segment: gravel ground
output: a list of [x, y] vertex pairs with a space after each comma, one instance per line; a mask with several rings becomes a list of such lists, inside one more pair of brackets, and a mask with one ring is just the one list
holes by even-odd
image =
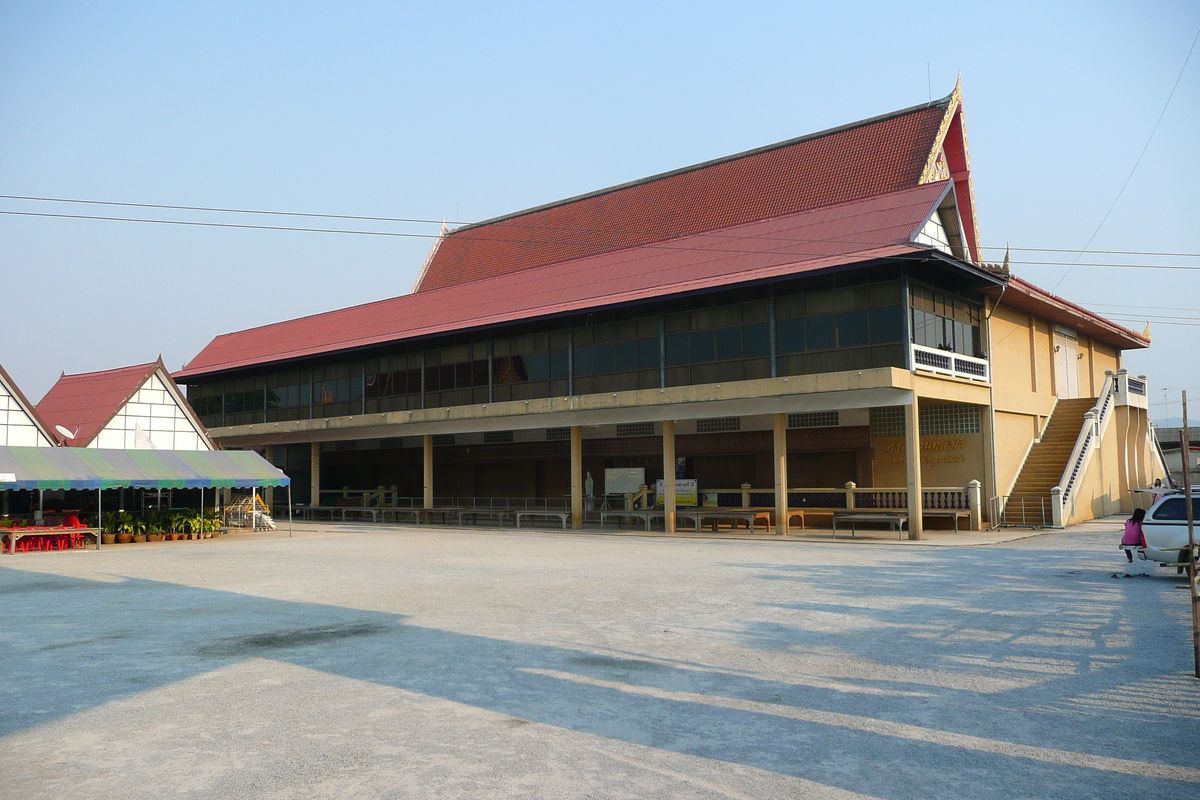
[[305, 525], [288, 535], [232, 535], [214, 541], [115, 546], [104, 550], [0, 557], [0, 592], [6, 613], [0, 629], [0, 796], [7, 798], [666, 798], [1200, 798], [1200, 682], [1192, 677], [1188, 596], [1172, 570], [1126, 579], [1116, 520], [1025, 539], [976, 547], [650, 537]]

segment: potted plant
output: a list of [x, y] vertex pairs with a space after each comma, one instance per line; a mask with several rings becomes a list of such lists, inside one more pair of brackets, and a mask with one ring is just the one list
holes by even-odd
[[202, 521], [202, 530], [206, 533], [209, 538], [219, 535], [221, 531], [221, 515], [214, 510], [204, 514]]
[[145, 525], [145, 530], [148, 541], [161, 541], [163, 537], [164, 527], [161, 519], [155, 515], [146, 520]]
[[116, 543], [126, 544], [132, 541], [134, 533], [134, 524], [135, 520], [132, 514], [128, 512], [121, 512], [116, 515], [112, 523], [112, 528], [115, 538]]
[[147, 540], [148, 526], [145, 520], [135, 518], [132, 523], [133, 533], [132, 539], [134, 543], [145, 543]]

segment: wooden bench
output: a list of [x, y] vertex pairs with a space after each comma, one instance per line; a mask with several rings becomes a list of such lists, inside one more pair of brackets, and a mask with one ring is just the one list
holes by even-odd
[[411, 517], [414, 524], [419, 524], [425, 520], [425, 510], [421, 508], [380, 508], [379, 510], [385, 523], [391, 514], [397, 523], [402, 522], [401, 517]]
[[513, 512], [503, 509], [462, 509], [456, 513], [461, 526], [467, 517], [471, 518], [472, 524], [477, 524], [479, 516], [495, 519], [498, 524], [503, 525], [507, 522], [513, 519]]
[[522, 520], [527, 518], [538, 519], [552, 519], [556, 518], [561, 520], [563, 530], [567, 529], [568, 522], [572, 516], [571, 512], [567, 511], [535, 510], [519, 510], [514, 512], [516, 527], [521, 527]]
[[897, 532], [900, 539], [903, 539], [903, 528], [907, 523], [908, 519], [907, 515], [878, 513], [835, 513], [832, 522], [833, 537], [837, 537], [838, 522], [849, 522], [851, 526], [852, 537], [856, 536], [856, 525], [862, 523], [885, 523]]
[[639, 520], [643, 522], [646, 530], [649, 532], [653, 519], [664, 519], [664, 512], [652, 510], [601, 510], [600, 515], [601, 527], [603, 527], [609, 519], [620, 520]]
[[677, 519], [693, 519], [696, 532], [700, 532], [702, 525], [706, 522], [711, 523], [712, 531], [717, 532], [720, 520], [728, 520], [732, 528], [736, 529], [739, 522], [745, 522], [748, 530], [752, 532], [760, 519], [763, 523], [767, 533], [772, 532], [772, 515], [770, 511], [764, 510], [734, 509], [697, 509], [695, 510], [677, 511]]
[[968, 521], [967, 525], [969, 530], [970, 525], [971, 511], [963, 509], [941, 509], [937, 510], [922, 510], [922, 518], [932, 517], [945, 518], [952, 518], [954, 525], [954, 530], [957, 534], [959, 530], [959, 526], [958, 522], [959, 518], [966, 518]]

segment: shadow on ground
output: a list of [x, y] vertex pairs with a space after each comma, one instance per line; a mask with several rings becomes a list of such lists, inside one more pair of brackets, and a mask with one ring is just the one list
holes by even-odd
[[[401, 616], [207, 590], [145, 580], [87, 581], [2, 569], [0, 587], [6, 618], [0, 645], [3, 709], [0, 733], [6, 735], [256, 656], [462, 703], [522, 719], [640, 745], [768, 770], [879, 797], [1069, 798], [1197, 796], [1200, 772], [1154, 769], [1154, 764], [1192, 766], [1200, 716], [1185, 705], [1129, 706], [1120, 691], [1134, 681], [1178, 675], [1179, 664], [1161, 654], [1176, 644], [1171, 626], [1139, 630], [1138, 614], [1162, 614], [1175, 607], [1165, 580], [1118, 581], [1070, 556], [989, 549], [894, 559], [886, 571], [852, 564], [814, 567], [730, 563], [765, 580], [794, 582], [796, 601], [770, 607], [796, 623], [751, 623], [718, 633], [764, 650], [789, 649], [854, 659], [893, 670], [876, 679], [848, 676], [822, 684], [768, 680], [632, 655], [626, 658], [409, 625]], [[1173, 735], [1155, 737], [1168, 722]]]

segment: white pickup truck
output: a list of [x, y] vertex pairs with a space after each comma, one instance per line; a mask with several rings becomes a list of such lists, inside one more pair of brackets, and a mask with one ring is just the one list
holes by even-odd
[[[1179, 572], [1188, 571], [1189, 560], [1188, 545], [1188, 536], [1185, 499], [1182, 492], [1178, 491], [1158, 498], [1147, 512], [1142, 524], [1146, 547], [1129, 548], [1134, 551], [1136, 559], [1157, 562], [1166, 566], [1176, 566]], [[1196, 522], [1195, 539], [1200, 542], [1200, 486], [1193, 489], [1193, 517]]]

